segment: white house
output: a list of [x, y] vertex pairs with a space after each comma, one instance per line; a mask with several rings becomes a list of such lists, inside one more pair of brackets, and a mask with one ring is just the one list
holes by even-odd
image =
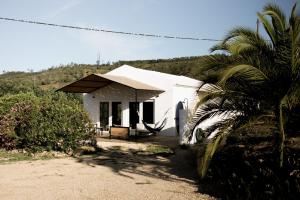
[[117, 125], [129, 127], [133, 130], [136, 128], [136, 124], [141, 124], [143, 119], [147, 124], [157, 124], [166, 118], [166, 124], [160, 133], [163, 135], [174, 136], [178, 135], [179, 127], [178, 128], [179, 121], [183, 122], [187, 119], [179, 119], [179, 113], [183, 113], [179, 110], [192, 111], [197, 99], [197, 90], [202, 82], [188, 77], [174, 75], [132, 67], [127, 65], [124, 65], [105, 74], [93, 74], [85, 77], [60, 89], [61, 91], [84, 93], [83, 98], [84, 106], [92, 121], [99, 126], [106, 127]]

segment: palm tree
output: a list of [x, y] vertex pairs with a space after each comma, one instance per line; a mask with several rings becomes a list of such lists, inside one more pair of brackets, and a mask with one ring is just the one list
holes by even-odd
[[300, 16], [296, 12], [296, 5], [294, 5], [288, 20], [282, 10], [276, 4], [268, 4], [264, 7], [262, 12], [257, 14], [259, 20], [267, 34], [268, 38], [264, 38], [259, 32], [251, 29], [240, 27], [233, 29], [220, 44], [214, 46], [211, 50], [218, 53], [206, 57], [202, 66], [205, 71], [217, 71], [219, 75], [215, 84], [206, 84], [200, 88], [201, 97], [194, 118], [189, 125], [191, 132], [204, 120], [218, 115], [222, 115], [222, 120], [215, 124], [206, 131], [208, 135], [214, 133], [215, 135], [212, 139], [208, 141], [205, 154], [200, 161], [199, 170], [199, 175], [204, 176], [208, 167], [209, 162], [220, 143], [229, 134], [236, 129], [246, 125], [253, 121], [272, 115], [275, 117], [278, 135], [278, 147], [280, 154], [280, 167], [283, 163], [283, 155], [285, 135], [284, 125], [285, 121], [284, 110], [292, 108], [299, 101], [300, 75]]

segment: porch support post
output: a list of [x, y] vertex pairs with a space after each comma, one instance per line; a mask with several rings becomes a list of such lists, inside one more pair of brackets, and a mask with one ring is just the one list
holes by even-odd
[[[138, 113], [137, 106], [137, 89], [135, 89], [135, 108], [137, 113]], [[137, 137], [137, 125], [136, 123], [135, 134], [135, 140]]]

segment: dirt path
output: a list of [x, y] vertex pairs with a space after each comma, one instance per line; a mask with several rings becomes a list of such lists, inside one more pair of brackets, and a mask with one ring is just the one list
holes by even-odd
[[146, 144], [139, 144], [118, 142], [112, 143], [100, 141], [100, 145], [106, 150], [97, 156], [86, 156], [78, 158], [68, 158], [37, 161], [26, 161], [0, 165], [0, 199], [41, 199], [45, 200], [50, 199], [112, 199], [177, 199], [214, 199], [208, 196], [198, 193], [194, 180], [194, 172], [186, 159], [184, 161], [185, 154], [184, 150], [175, 151], [175, 155], [167, 157], [139, 155], [135, 153], [137, 149], [144, 148]]

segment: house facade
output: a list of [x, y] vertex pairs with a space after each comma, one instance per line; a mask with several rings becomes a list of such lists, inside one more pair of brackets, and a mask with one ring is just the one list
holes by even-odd
[[61, 89], [62, 91], [75, 92], [83, 92], [83, 97], [84, 107], [93, 123], [102, 128], [107, 129], [111, 126], [119, 126], [130, 127], [131, 130], [135, 130], [138, 124], [142, 124], [142, 120], [148, 124], [158, 124], [166, 118], [166, 124], [159, 134], [169, 136], [175, 136], [179, 135], [179, 123], [183, 124], [187, 117], [187, 113], [193, 111], [197, 98], [197, 90], [202, 82], [197, 80], [183, 76], [179, 76], [153, 71], [136, 68], [126, 65], [124, 65], [103, 75], [91, 75], [77, 81]]

